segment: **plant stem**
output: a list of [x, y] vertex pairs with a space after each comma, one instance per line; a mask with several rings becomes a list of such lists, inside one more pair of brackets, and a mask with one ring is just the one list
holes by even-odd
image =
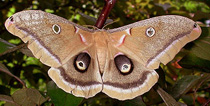
[[100, 29], [104, 26], [104, 22], [105, 23], [108, 16], [111, 10], [114, 6], [117, 0], [105, 0], [105, 4], [102, 11], [101, 12], [101, 13], [95, 25], [95, 26]]

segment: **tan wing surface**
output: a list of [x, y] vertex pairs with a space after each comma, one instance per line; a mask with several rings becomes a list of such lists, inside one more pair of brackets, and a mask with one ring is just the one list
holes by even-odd
[[[40, 59], [41, 62], [47, 65], [52, 67], [48, 72], [49, 75], [57, 85], [59, 87], [65, 91], [73, 94], [77, 96], [88, 98], [93, 96], [97, 93], [101, 91], [102, 87], [102, 82], [101, 77], [99, 71], [97, 60], [95, 57], [96, 53], [95, 52], [95, 48], [93, 45], [93, 40], [91, 30], [88, 30], [69, 21], [58, 16], [41, 11], [33, 10], [29, 10], [27, 11], [23, 11], [15, 14], [6, 20], [5, 25], [8, 31], [22, 39], [25, 43], [28, 42], [28, 47], [32, 52], [36, 58]], [[90, 56], [90, 63], [87, 70], [84, 72], [79, 72], [75, 65], [75, 59], [79, 54], [85, 52]]]

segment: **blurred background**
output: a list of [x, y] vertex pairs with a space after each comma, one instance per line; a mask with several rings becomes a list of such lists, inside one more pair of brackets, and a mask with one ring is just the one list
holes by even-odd
[[118, 0], [116, 3], [109, 16], [110, 21], [118, 21], [105, 28], [114, 28], [118, 27], [142, 20], [157, 16], [166, 15], [179, 15], [187, 17], [197, 22], [202, 28], [202, 34], [199, 39], [186, 45], [176, 57], [171, 62], [166, 65], [161, 64], [159, 69], [157, 71], [160, 77], [158, 84], [147, 93], [132, 100], [123, 101], [119, 101], [111, 98], [102, 93], [97, 94], [95, 97], [88, 99], [79, 98], [67, 93], [56, 87], [56, 85], [52, 82], [47, 73], [49, 67], [43, 64], [32, 56], [30, 52], [20, 39], [12, 35], [5, 29], [4, 24], [5, 20], [14, 13], [24, 10], [42, 10], [63, 17], [80, 25], [94, 25], [98, 16], [99, 16], [104, 4], [104, 0], [0, 0], [0, 105], [5, 106], [78, 106], [76, 105], [85, 106], [147, 106], [145, 105], [163, 106], [173, 104], [187, 106], [209, 106], [210, 100], [210, 27], [210, 0]]

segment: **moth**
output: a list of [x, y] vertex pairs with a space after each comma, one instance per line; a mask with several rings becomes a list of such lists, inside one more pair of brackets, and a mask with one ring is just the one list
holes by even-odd
[[198, 38], [201, 33], [201, 28], [193, 20], [180, 16], [172, 15], [160, 16], [144, 20], [118, 28], [106, 30], [104, 29], [91, 29], [78, 25], [63, 18], [52, 14], [37, 10], [29, 10], [25, 11], [19, 12], [6, 19], [5, 26], [8, 31], [22, 39], [26, 43], [28, 43], [28, 47], [36, 58], [40, 59], [41, 62], [51, 67], [48, 72], [49, 76], [57, 85], [60, 88], [67, 92], [79, 97], [89, 98], [95, 96], [97, 93], [102, 92], [113, 98], [120, 100], [132, 99], [149, 91], [158, 80], [159, 76], [154, 69], [158, 68], [160, 63], [166, 64], [171, 61], [184, 45]]

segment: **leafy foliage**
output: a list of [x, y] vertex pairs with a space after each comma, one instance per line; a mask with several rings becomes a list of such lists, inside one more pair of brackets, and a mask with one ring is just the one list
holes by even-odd
[[[199, 23], [202, 27], [202, 34], [199, 39], [186, 45], [184, 49], [177, 55], [173, 61], [164, 66], [162, 63], [160, 69], [156, 70], [159, 74], [160, 78], [157, 85], [147, 93], [132, 100], [120, 101], [110, 98], [104, 94], [101, 93], [92, 98], [88, 99], [78, 98], [66, 93], [60, 89], [56, 87], [47, 74], [48, 67], [44, 65], [38, 60], [32, 57], [31, 53], [26, 49], [20, 49], [16, 51], [17, 47], [22, 48], [22, 46], [15, 46], [23, 43], [16, 37], [7, 32], [4, 26], [4, 21], [10, 16], [16, 12], [28, 9], [38, 9], [58, 15], [81, 25], [88, 25], [86, 24], [94, 25], [96, 19], [92, 18], [91, 19], [84, 15], [85, 14], [97, 18], [102, 10], [104, 3], [102, 0], [47, 0], [1, 0], [0, 3], [0, 78], [0, 101], [0, 105], [9, 106], [34, 106], [38, 105], [47, 106], [70, 106], [68, 105], [75, 106], [79, 105], [83, 106], [90, 105], [98, 105], [103, 106], [107, 105], [134, 106], [159, 105], [181, 104], [192, 105], [208, 105], [210, 102], [210, 57], [210, 12], [210, 0], [118, 0], [110, 14], [110, 19], [119, 21], [109, 26], [111, 28], [117, 27], [152, 17], [171, 14], [184, 16], [200, 22]], [[79, 14], [80, 11], [83, 14]]]

